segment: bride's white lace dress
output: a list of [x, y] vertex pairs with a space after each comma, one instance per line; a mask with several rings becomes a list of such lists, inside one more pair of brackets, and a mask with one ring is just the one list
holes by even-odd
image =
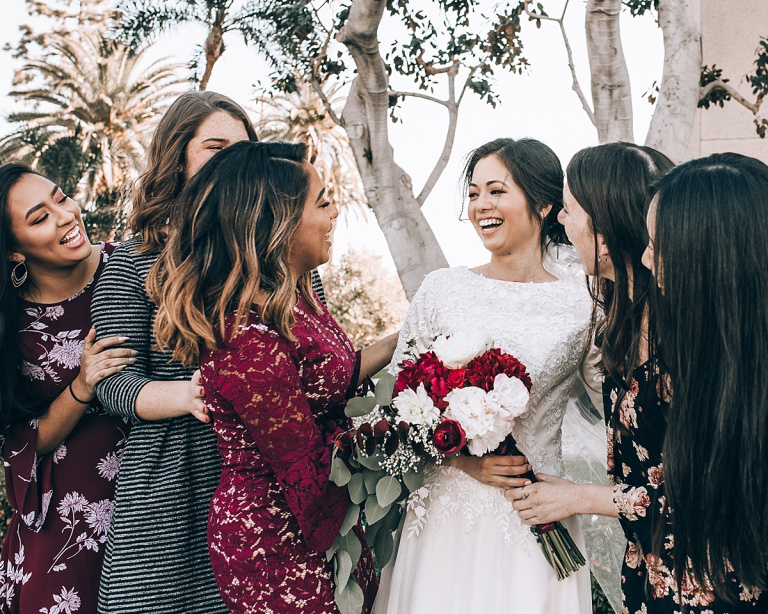
[[[383, 571], [373, 614], [423, 614], [438, 613], [586, 614], [592, 611], [588, 567], [558, 583], [528, 526], [522, 523], [501, 489], [482, 484], [455, 467], [435, 466], [428, 468], [423, 487], [411, 495], [396, 541], [393, 558]], [[533, 381], [530, 410], [515, 421], [513, 435], [536, 471], [562, 476], [561, 423], [576, 378], [587, 333], [591, 304], [580, 266], [561, 265], [563, 253], [571, 256], [571, 249], [560, 247], [561, 260], [545, 259], [545, 266], [559, 281], [547, 283], [514, 283], [485, 278], [464, 267], [438, 270], [428, 276], [414, 298], [402, 330], [392, 365], [400, 361], [408, 339], [416, 339], [425, 346], [438, 334], [450, 334], [468, 328], [485, 328], [498, 346], [522, 360]], [[563, 522], [584, 554], [583, 536], [574, 517]]]

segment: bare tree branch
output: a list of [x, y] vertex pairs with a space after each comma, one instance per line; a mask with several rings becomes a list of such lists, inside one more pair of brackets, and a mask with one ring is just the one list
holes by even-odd
[[447, 103], [444, 104], [448, 110], [449, 116], [449, 124], [443, 149], [437, 162], [421, 191], [417, 197], [419, 203], [422, 207], [436, 184], [449, 161], [455, 137], [458, 117], [458, 106], [455, 95], [455, 81], [459, 68], [459, 63], [455, 60], [448, 75], [448, 86], [449, 90]]
[[568, 64], [572, 78], [572, 88], [576, 94], [585, 112], [589, 118], [593, 126], [597, 127], [595, 116], [581, 87], [577, 76], [571, 48], [564, 24], [565, 15], [568, 8], [569, 0], [566, 0], [561, 16], [558, 18], [551, 17], [535, 11], [530, 8], [531, 0], [525, 0], [524, 9], [527, 14], [533, 18], [548, 21], [552, 21], [558, 23], [566, 50], [568, 60]]
[[344, 123], [343, 118], [338, 117], [333, 109], [331, 104], [316, 77], [313, 73], [310, 77], [310, 83], [322, 102], [328, 114], [337, 125], [344, 127]]
[[709, 83], [701, 89], [700, 96], [700, 100], [706, 99], [714, 89], [719, 89], [724, 91], [735, 100], [754, 114], [758, 113], [763, 100], [763, 96], [758, 96], [754, 103], [745, 98], [734, 88], [728, 83], [718, 79]]
[[444, 101], [426, 94], [415, 92], [389, 91], [388, 94], [391, 97], [412, 97], [419, 98], [447, 107], [450, 105], [449, 101]]

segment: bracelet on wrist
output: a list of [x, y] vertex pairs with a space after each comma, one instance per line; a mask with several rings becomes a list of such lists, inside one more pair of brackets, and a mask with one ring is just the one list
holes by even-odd
[[88, 405], [90, 404], [90, 400], [88, 401], [84, 401], [78, 398], [73, 391], [72, 382], [70, 382], [68, 386], [68, 391], [69, 389], [70, 394], [75, 401], [83, 405]]

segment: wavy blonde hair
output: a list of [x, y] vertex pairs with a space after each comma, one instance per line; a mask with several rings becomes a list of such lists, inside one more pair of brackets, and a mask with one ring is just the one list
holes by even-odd
[[159, 251], [163, 248], [170, 210], [185, 185], [184, 167], [186, 147], [203, 121], [216, 112], [223, 111], [243, 122], [250, 141], [259, 141], [251, 121], [245, 111], [230, 98], [211, 91], [192, 91], [183, 94], [172, 103], [159, 122], [147, 151], [147, 167], [135, 184], [132, 195], [132, 209], [128, 222], [130, 231], [142, 237], [141, 251], [146, 253]]
[[187, 365], [198, 365], [202, 346], [212, 348], [227, 340], [226, 323], [230, 313], [235, 310], [235, 320], [229, 339], [235, 336], [257, 302], [261, 321], [290, 341], [295, 340], [292, 331], [297, 288], [313, 308], [319, 311], [312, 291], [309, 271], [296, 280], [286, 262], [287, 253], [301, 220], [310, 187], [305, 145], [278, 142], [258, 143], [245, 141], [232, 145], [209, 160], [183, 191], [178, 201], [183, 214], [173, 214], [166, 246], [148, 275], [147, 294], [159, 305], [154, 330], [159, 348], [172, 351], [173, 359]]

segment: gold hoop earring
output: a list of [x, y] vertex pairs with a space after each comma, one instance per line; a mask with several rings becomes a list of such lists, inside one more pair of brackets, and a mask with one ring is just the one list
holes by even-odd
[[[13, 287], [17, 289], [24, 284], [28, 276], [28, 270], [24, 261], [22, 261], [13, 267], [11, 274], [11, 280]], [[18, 269], [23, 265], [23, 272], [20, 276], [18, 273]]]

